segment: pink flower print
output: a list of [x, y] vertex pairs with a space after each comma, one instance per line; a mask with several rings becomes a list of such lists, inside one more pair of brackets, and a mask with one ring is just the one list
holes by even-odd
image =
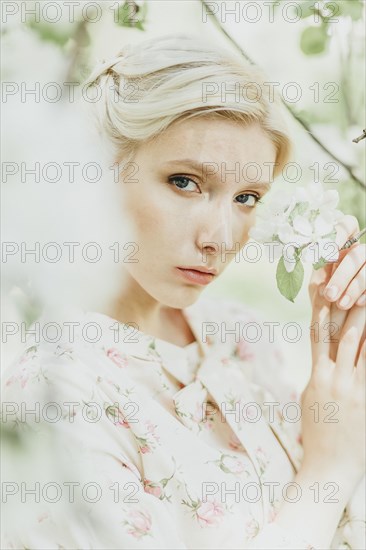
[[204, 407], [202, 402], [201, 401], [197, 401], [195, 404], [195, 411], [192, 415], [192, 420], [197, 423], [198, 423], [202, 422], [204, 414], [203, 415], [203, 411]]
[[246, 408], [245, 414], [246, 420], [247, 418], [249, 422], [253, 420], [258, 419], [259, 415], [259, 413], [258, 408], [253, 405], [248, 405]]
[[158, 498], [160, 498], [163, 493], [162, 489], [159, 485], [159, 484], [152, 482], [151, 480], [145, 479], [144, 482], [144, 491]]
[[256, 450], [256, 455], [258, 459], [260, 458], [261, 460], [266, 461], [267, 459], [267, 457], [264, 450], [263, 451], [262, 447], [258, 446]]
[[159, 442], [160, 441], [160, 437], [157, 435], [156, 431], [157, 425], [152, 424], [150, 421], [146, 421], [145, 423], [147, 427], [147, 434], [151, 435], [155, 440], [155, 441]]
[[7, 379], [6, 384], [6, 386], [12, 385], [16, 380], [16, 378], [14, 375], [12, 376], [11, 377]]
[[245, 361], [248, 361], [254, 358], [254, 354], [251, 348], [250, 349], [250, 344], [245, 340], [241, 339], [237, 345], [234, 352], [234, 355]]
[[197, 518], [201, 527], [204, 527], [219, 524], [223, 518], [224, 514], [224, 509], [221, 503], [217, 502], [217, 500], [202, 502], [196, 511]]
[[130, 511], [128, 515], [128, 522], [127, 522], [130, 528], [127, 532], [137, 539], [139, 539], [148, 534], [151, 529], [152, 522], [151, 517], [149, 513], [145, 511], [135, 509]]
[[107, 356], [120, 368], [126, 367], [128, 364], [128, 362], [125, 355], [122, 355], [117, 349], [113, 348], [109, 348], [106, 352]]
[[258, 534], [259, 530], [259, 525], [258, 521], [254, 518], [253, 517], [245, 523], [245, 531], [247, 536], [252, 538], [256, 536]]
[[40, 523], [46, 519], [48, 519], [49, 516], [48, 513], [44, 513], [39, 516], [38, 517], [38, 523]]
[[255, 455], [258, 461], [260, 467], [261, 473], [262, 474], [263, 474], [269, 462], [268, 458], [264, 450], [259, 445], [255, 451]]
[[126, 428], [130, 428], [130, 426], [128, 422], [120, 415], [119, 418], [118, 422], [116, 424], [122, 427]]
[[240, 441], [236, 435], [232, 432], [228, 443], [230, 448], [234, 450], [239, 450], [244, 451], [244, 449]]
[[245, 466], [237, 457], [233, 456], [225, 455], [222, 459], [222, 463], [223, 467], [231, 473], [237, 475], [239, 475], [245, 471]]
[[24, 366], [20, 371], [20, 373], [16, 375], [11, 376], [6, 382], [6, 386], [8, 386], [14, 383], [15, 382], [19, 382], [22, 389], [24, 388], [28, 381], [30, 376], [29, 372]]
[[117, 405], [111, 405], [106, 407], [105, 411], [108, 418], [110, 420], [116, 425], [119, 426], [126, 428], [130, 428], [129, 424], [125, 419], [122, 412]]

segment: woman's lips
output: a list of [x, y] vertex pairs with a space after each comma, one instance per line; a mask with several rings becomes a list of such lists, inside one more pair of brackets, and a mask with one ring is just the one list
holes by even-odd
[[214, 279], [215, 275], [198, 271], [196, 270], [180, 268], [177, 268], [177, 271], [187, 280], [196, 284], [205, 285], [209, 284]]

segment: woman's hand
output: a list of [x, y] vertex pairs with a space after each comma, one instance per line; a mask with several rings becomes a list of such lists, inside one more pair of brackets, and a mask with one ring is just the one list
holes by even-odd
[[[366, 257], [366, 245], [356, 242], [349, 248], [344, 250], [340, 250], [339, 257], [336, 262], [329, 263], [323, 268], [319, 270], [314, 270], [308, 287], [311, 300], [315, 291], [323, 293], [326, 299], [331, 302], [336, 302], [338, 307], [345, 310], [349, 309], [355, 303], [363, 306], [366, 302], [366, 275], [365, 271]], [[348, 239], [356, 234], [360, 229], [357, 219], [351, 215], [345, 215], [336, 225], [336, 237], [335, 241], [339, 249], [343, 246]]]
[[334, 306], [318, 293], [313, 293], [313, 310], [311, 338], [313, 368], [310, 379], [301, 397], [302, 413], [302, 439], [304, 451], [303, 467], [307, 470], [315, 472], [320, 476], [329, 473], [329, 479], [347, 486], [351, 491], [365, 474], [365, 427], [366, 405], [365, 401], [366, 359], [366, 343], [363, 335], [366, 308], [354, 306], [346, 313], [343, 324], [339, 328], [339, 340], [334, 361], [330, 358], [332, 330], [331, 310]]
[[[309, 285], [309, 294], [312, 301], [315, 293], [320, 293], [331, 305], [330, 313], [331, 331], [331, 337], [330, 358], [335, 361], [338, 346], [340, 329], [344, 324], [349, 310], [353, 305], [360, 306], [365, 305], [366, 297], [366, 245], [356, 242], [350, 248], [340, 251], [338, 261], [326, 264], [323, 269], [313, 270]], [[346, 241], [360, 230], [357, 219], [351, 215], [345, 215], [335, 227], [337, 232], [335, 241], [339, 249], [344, 245]], [[329, 293], [331, 287], [339, 289], [337, 293]], [[342, 302], [347, 296], [351, 297], [346, 305]]]

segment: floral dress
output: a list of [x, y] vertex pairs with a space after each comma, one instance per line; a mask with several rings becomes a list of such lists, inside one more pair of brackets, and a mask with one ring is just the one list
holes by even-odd
[[[201, 297], [197, 302], [182, 311], [197, 341], [181, 347], [139, 331], [133, 324], [123, 324], [102, 313], [76, 310], [54, 322], [46, 314], [31, 327], [24, 350], [3, 375], [3, 420], [5, 428], [5, 463], [3, 504], [6, 519], [1, 548], [44, 549], [198, 549], [202, 548], [233, 549], [312, 549], [312, 533], [288, 532], [272, 522], [301, 463], [302, 455], [298, 395], [283, 379], [283, 356], [278, 344], [272, 341], [258, 313], [233, 301]], [[344, 511], [331, 545], [332, 549], [365, 548], [363, 490], [363, 481]]]

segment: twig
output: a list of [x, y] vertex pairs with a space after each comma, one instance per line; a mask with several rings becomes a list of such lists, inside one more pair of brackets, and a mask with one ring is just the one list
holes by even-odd
[[[334, 160], [341, 165], [353, 180], [364, 190], [366, 190], [366, 183], [357, 177], [354, 172], [354, 168], [342, 161], [323, 144], [311, 131], [310, 127], [290, 105], [281, 98], [283, 104], [293, 117], [302, 127], [308, 133], [312, 140], [316, 142], [320, 148], [330, 156]], [[225, 29], [217, 18], [215, 14], [205, 0], [201, 0], [202, 3], [207, 11], [212, 17], [215, 23], [221, 31], [235, 47], [251, 64], [256, 65], [256, 64], [250, 57], [237, 43]], [[362, 135], [360, 139], [363, 139]]]
[[362, 140], [366, 138], [366, 129], [364, 129], [362, 135], [361, 135], [358, 137], [352, 140], [353, 142], [357, 143]]

